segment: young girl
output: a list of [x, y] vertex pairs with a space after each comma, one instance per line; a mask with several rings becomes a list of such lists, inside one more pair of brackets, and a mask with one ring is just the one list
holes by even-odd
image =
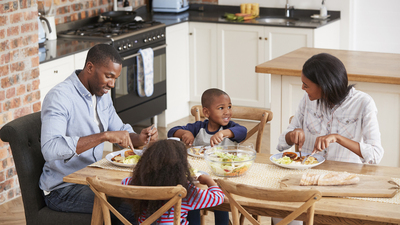
[[[188, 211], [196, 209], [212, 207], [222, 204], [224, 200], [224, 194], [210, 176], [206, 175], [202, 175], [198, 177], [199, 183], [207, 185], [209, 189], [205, 190], [197, 188], [193, 183], [194, 179], [191, 174], [190, 164], [188, 164], [186, 147], [182, 142], [174, 140], [160, 140], [150, 145], [150, 146], [144, 153], [138, 163], [134, 168], [132, 177], [128, 177], [122, 180], [122, 184], [128, 185], [151, 186], [175, 186], [180, 184], [187, 189], [187, 196], [182, 200], [181, 213], [181, 224], [185, 225], [190, 223], [186, 220]], [[133, 208], [134, 214], [140, 224], [142, 222], [160, 208], [166, 201], [157, 201], [133, 200]], [[157, 223], [168, 224], [173, 224], [173, 207], [163, 214], [157, 221]]]

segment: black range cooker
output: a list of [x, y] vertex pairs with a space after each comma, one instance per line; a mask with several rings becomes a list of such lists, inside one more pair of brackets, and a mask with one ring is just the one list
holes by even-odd
[[[166, 108], [166, 49], [165, 24], [154, 21], [134, 21], [119, 23], [107, 22], [101, 21], [101, 18], [94, 17], [57, 26], [58, 36], [60, 38], [105, 41], [113, 45], [119, 52], [123, 60], [123, 65], [121, 74], [111, 92], [114, 105], [117, 112], [124, 122], [134, 125], [141, 121], [152, 118], [156, 115], [161, 114]], [[139, 49], [144, 49], [147, 48], [152, 48], [154, 52], [154, 93], [149, 97], [140, 97], [137, 88], [137, 57], [139, 54]]]

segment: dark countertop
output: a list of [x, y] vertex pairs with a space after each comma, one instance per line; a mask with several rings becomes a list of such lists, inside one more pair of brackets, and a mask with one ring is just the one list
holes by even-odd
[[[319, 10], [304, 10], [296, 9], [292, 11], [292, 17], [298, 19], [294, 22], [278, 24], [263, 23], [254, 19], [249, 21], [237, 22], [228, 21], [222, 17], [226, 13], [235, 13], [240, 12], [240, 6], [205, 5], [203, 4], [191, 4], [189, 10], [181, 13], [147, 13], [145, 5], [136, 10], [138, 16], [140, 16], [145, 20], [154, 20], [159, 21], [169, 26], [185, 22], [221, 23], [225, 24], [246, 25], [253, 25], [279, 27], [302, 28], [316, 29], [323, 26], [331, 23], [340, 20], [340, 11], [328, 11], [329, 18], [325, 20], [320, 20], [312, 19], [310, 15], [319, 14]], [[59, 38], [56, 40], [48, 41], [44, 42], [45, 47], [39, 48], [39, 57], [40, 63], [45, 63], [60, 58], [75, 54], [89, 49], [96, 44], [105, 43], [109, 43], [109, 41], [87, 40], [77, 39], [75, 40], [63, 38]], [[284, 8], [260, 8], [260, 18], [267, 17], [284, 17]], [[57, 31], [59, 31], [59, 25], [57, 25]]]

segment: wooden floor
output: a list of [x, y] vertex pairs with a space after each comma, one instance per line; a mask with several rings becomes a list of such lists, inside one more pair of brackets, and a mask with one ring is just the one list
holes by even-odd
[[[19, 197], [1, 205], [0, 206], [0, 225], [25, 225], [26, 223], [24, 213], [22, 198]], [[195, 122], [192, 116], [182, 119], [170, 124], [167, 128], [158, 128], [159, 132], [159, 139], [164, 139], [167, 135], [167, 131], [174, 126], [179, 125], [184, 125], [190, 122]], [[261, 152], [265, 153], [269, 153], [269, 133], [270, 131], [269, 124], [266, 125], [263, 137]], [[255, 124], [254, 122], [242, 121], [234, 121], [248, 128], [252, 128]], [[206, 224], [214, 224], [214, 217], [212, 212], [210, 212], [207, 217]], [[261, 219], [262, 225], [270, 225], [270, 217], [262, 217]], [[246, 142], [255, 144], [256, 137], [252, 137]], [[134, 130], [138, 132], [139, 127], [135, 127]], [[247, 220], [247, 224], [245, 221], [245, 225], [251, 225]]]

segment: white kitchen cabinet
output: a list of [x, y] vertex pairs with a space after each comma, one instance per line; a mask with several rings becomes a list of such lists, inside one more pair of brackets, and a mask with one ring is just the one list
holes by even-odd
[[57, 84], [64, 80], [73, 72], [72, 68], [74, 68], [74, 55], [70, 55], [62, 58], [50, 61], [45, 63], [39, 64], [39, 68], [40, 76], [39, 74], [40, 83], [39, 87], [41, 94], [41, 102], [43, 102], [45, 96], [51, 88], [52, 88]]
[[255, 107], [267, 107], [266, 103], [269, 98], [269, 83], [264, 74], [259, 74], [255, 73], [255, 66], [266, 61], [264, 51], [264, 26], [244, 26], [234, 25], [218, 24], [217, 29], [218, 51], [217, 55], [218, 59], [217, 78], [218, 78], [217, 87], [227, 92], [230, 96], [233, 105], [237, 105]]
[[162, 114], [157, 116], [157, 120], [158, 126], [165, 127], [170, 123], [187, 116], [190, 111], [189, 106], [189, 47], [189, 41], [188, 37], [189, 31], [189, 26], [187, 22], [175, 25], [166, 27], [166, 40], [167, 48], [166, 46], [167, 88], [167, 109]]
[[316, 29], [308, 28], [296, 28], [250, 25], [237, 25], [190, 22], [189, 27], [190, 36], [189, 40], [190, 80], [190, 97], [191, 105], [199, 104], [201, 96], [204, 90], [213, 87], [219, 88], [227, 92], [230, 96], [233, 104], [237, 105], [255, 107], [271, 108], [271, 76], [268, 74], [259, 74], [255, 73], [255, 66], [266, 61], [277, 57], [302, 47], [330, 48], [335, 49], [339, 48], [340, 21], [337, 21]]
[[[400, 124], [400, 85], [360, 82], [349, 81], [349, 84], [356, 84], [355, 88], [370, 95], [374, 100], [378, 110], [378, 118], [381, 135], [381, 142], [385, 152], [380, 165], [399, 167], [400, 165], [400, 152], [397, 150], [400, 149], [400, 127], [397, 125]], [[274, 103], [281, 103], [281, 105], [274, 105], [274, 118], [273, 120], [282, 121], [281, 127], [274, 129], [271, 123], [271, 130], [280, 130], [281, 132], [271, 132], [271, 154], [279, 153], [276, 149], [277, 144], [280, 133], [288, 128], [290, 116], [294, 115], [300, 101], [304, 94], [304, 92], [301, 88], [302, 83], [301, 82], [300, 77], [290, 76], [272, 75], [272, 85], [273, 93], [283, 92], [281, 100], [274, 101]]]
[[[74, 66], [75, 70], [80, 70], [84, 68], [85, 64], [88, 51], [89, 50], [81, 52], [80, 52], [74, 55]], [[71, 72], [72, 74], [72, 71]]]
[[218, 87], [217, 70], [217, 24], [213, 23], [207, 23], [189, 22], [189, 57], [190, 79], [190, 101], [198, 103], [201, 101], [201, 96], [204, 91], [205, 90], [212, 87]]

